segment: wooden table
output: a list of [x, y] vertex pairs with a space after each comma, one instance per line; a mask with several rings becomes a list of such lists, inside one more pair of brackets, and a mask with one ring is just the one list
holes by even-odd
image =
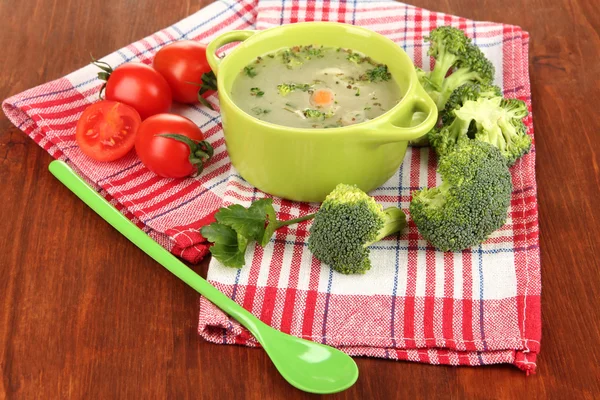
[[[51, 157], [1, 115], [0, 120], [0, 229], [0, 398], [47, 399], [229, 398], [290, 399], [311, 397], [287, 385], [261, 350], [204, 343], [196, 333], [198, 295], [157, 265], [90, 210], [46, 171]], [[379, 399], [406, 398], [528, 398], [587, 399], [600, 398], [600, 249], [600, 62], [600, 17], [597, 0], [457, 0], [453, 1], [415, 0], [416, 5], [479, 20], [491, 20], [520, 25], [531, 33], [531, 73], [536, 134], [543, 275], [543, 340], [537, 375], [528, 378], [513, 366], [493, 366], [478, 368], [453, 368], [371, 359], [356, 359], [362, 375], [356, 385], [336, 398]], [[90, 52], [99, 57], [175, 22], [211, 2], [94, 0], [75, 2], [60, 0], [20, 1], [0, 0], [0, 99], [64, 75], [88, 62]], [[206, 273], [206, 262], [198, 270]]]

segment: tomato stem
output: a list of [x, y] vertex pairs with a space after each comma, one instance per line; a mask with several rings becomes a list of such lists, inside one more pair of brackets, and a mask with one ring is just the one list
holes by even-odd
[[198, 94], [198, 101], [202, 104], [208, 107], [209, 109], [214, 110], [213, 106], [202, 96], [209, 91], [217, 91], [217, 80], [215, 75], [213, 71], [211, 71], [202, 74], [201, 79], [202, 84], [198, 84], [193, 82], [185, 82], [187, 83], [195, 85], [200, 87]]
[[92, 60], [92, 64], [102, 70], [97, 75], [99, 79], [100, 79], [106, 82], [101, 86], [99, 94], [99, 98], [102, 99], [102, 94], [106, 87], [107, 82], [109, 78], [113, 71], [113, 68], [107, 63], [103, 61], [96, 60], [90, 52], [90, 56]]
[[202, 96], [206, 93], [212, 91], [217, 91], [217, 82], [216, 77], [213, 71], [210, 71], [201, 75], [201, 84], [194, 82], [186, 81], [186, 83], [200, 87], [197, 97], [199, 102], [214, 111], [213, 106]]
[[162, 134], [157, 136], [173, 139], [186, 144], [190, 150], [189, 161], [196, 169], [194, 176], [199, 175], [203, 171], [205, 162], [209, 160], [214, 155], [214, 150], [208, 141], [196, 141], [184, 135], [175, 133], [170, 133], [168, 134]]

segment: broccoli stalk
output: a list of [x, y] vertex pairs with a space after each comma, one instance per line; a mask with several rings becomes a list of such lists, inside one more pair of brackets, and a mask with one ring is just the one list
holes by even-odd
[[463, 62], [461, 66], [454, 70], [451, 75], [446, 78], [443, 83], [439, 95], [437, 103], [438, 109], [443, 109], [454, 90], [466, 83], [477, 82], [488, 85], [494, 80], [494, 68], [490, 62], [485, 57], [477, 47], [477, 50], [473, 60], [467, 64]]
[[406, 218], [401, 209], [395, 207], [384, 209], [372, 198], [355, 186], [340, 184], [329, 194], [316, 214], [310, 214], [294, 219], [283, 221], [277, 220], [271, 199], [259, 199], [247, 208], [240, 205], [233, 205], [219, 210], [215, 215], [216, 222], [202, 228], [201, 232], [204, 237], [213, 244], [210, 250], [213, 256], [227, 266], [241, 268], [245, 263], [245, 252], [249, 244], [254, 241], [265, 247], [276, 230], [282, 227], [314, 218], [314, 223], [310, 230], [309, 247], [317, 259], [329, 265], [335, 270], [342, 273], [363, 273], [371, 267], [368, 246], [387, 236], [400, 231], [406, 226]]
[[440, 88], [449, 71], [463, 58], [463, 55], [470, 44], [468, 37], [461, 30], [447, 26], [443, 26], [433, 30], [425, 40], [431, 42], [431, 45], [428, 54], [436, 59], [434, 68], [429, 75], [430, 82], [436, 87]]
[[505, 222], [512, 192], [511, 174], [502, 155], [498, 149], [487, 143], [478, 141], [470, 141], [461, 145], [453, 152], [441, 159], [438, 170], [444, 183], [437, 187], [413, 192], [410, 207], [410, 214], [421, 235], [435, 247], [444, 251], [459, 251], [481, 243], [493, 232], [502, 226]]
[[375, 238], [371, 241], [367, 242], [364, 246], [369, 246], [380, 241], [385, 238], [391, 235], [401, 231], [406, 225], [406, 216], [400, 208], [396, 207], [391, 207], [383, 209], [384, 217], [384, 225], [379, 229]]

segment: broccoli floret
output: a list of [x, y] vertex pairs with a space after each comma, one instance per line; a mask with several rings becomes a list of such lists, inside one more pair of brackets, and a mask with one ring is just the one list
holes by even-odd
[[391, 234], [401, 231], [406, 226], [406, 218], [401, 209], [395, 207], [384, 209], [371, 197], [355, 186], [339, 184], [325, 199], [315, 217], [311, 227], [308, 242], [308, 247], [315, 257], [335, 270], [343, 274], [358, 273], [363, 273], [371, 268], [368, 246]]
[[[486, 110], [489, 114], [485, 117], [481, 117], [475, 120], [477, 127], [477, 132], [474, 139], [489, 143], [497, 147], [506, 159], [509, 165], [513, 164], [522, 156], [530, 151], [532, 143], [531, 137], [527, 133], [527, 129], [522, 119], [528, 115], [526, 104], [522, 101], [517, 99], [506, 99], [494, 98], [482, 102], [483, 105], [487, 105]], [[476, 112], [481, 113], [479, 109]]]
[[335, 111], [334, 110], [330, 110], [326, 112], [314, 109], [306, 109], [303, 111], [303, 115], [308, 119], [321, 120], [332, 117], [335, 113]]
[[475, 101], [468, 100], [459, 108], [449, 112], [447, 118], [453, 118], [451, 123], [440, 128], [436, 128], [429, 133], [429, 139], [432, 146], [441, 157], [453, 151], [455, 147], [465, 141], [473, 140], [487, 142], [498, 148], [505, 158], [508, 165], [514, 164], [518, 158], [527, 153], [531, 147], [531, 137], [527, 134], [525, 125], [522, 120], [528, 113], [525, 102], [515, 99], [507, 99], [498, 96], [490, 98], [480, 97]]
[[475, 83], [467, 83], [454, 90], [444, 108], [440, 113], [440, 119], [442, 124], [435, 127], [425, 136], [428, 144], [435, 148], [436, 152], [440, 155], [444, 155], [454, 150], [457, 145], [464, 141], [469, 139], [469, 132], [472, 138], [475, 134], [474, 130], [475, 126], [471, 120], [456, 120], [454, 111], [461, 108], [466, 101], [472, 100], [474, 101], [481, 97], [487, 98], [501, 96], [501, 91], [497, 86], [487, 85], [483, 86]]
[[444, 125], [452, 122], [454, 116], [451, 111], [461, 108], [466, 101], [470, 100], [474, 101], [481, 97], [485, 98], [502, 97], [502, 91], [498, 86], [492, 85], [482, 85], [475, 83], [467, 83], [454, 90], [447, 101], [444, 109], [440, 113], [441, 120]]
[[309, 119], [319, 119], [323, 118], [323, 114], [321, 111], [313, 109], [305, 109], [303, 112], [304, 116]]
[[511, 176], [504, 159], [499, 150], [487, 143], [478, 141], [471, 141], [462, 145], [455, 151], [441, 158], [438, 169], [443, 182], [439, 187], [424, 189], [413, 192], [410, 207], [410, 215], [422, 236], [438, 249], [445, 251], [459, 251], [483, 242], [489, 235], [505, 223], [512, 192]]
[[281, 96], [286, 96], [290, 93], [296, 90], [300, 90], [304, 92], [311, 90], [312, 90], [313, 86], [309, 84], [286, 83], [283, 83], [276, 86]]
[[488, 85], [493, 82], [495, 69], [493, 65], [476, 45], [472, 44], [471, 39], [466, 36], [462, 30], [447, 26], [443, 26], [433, 30], [425, 39], [432, 43], [428, 54], [436, 59], [434, 69], [430, 72], [417, 71], [421, 82], [428, 93], [436, 103], [438, 110], [442, 110], [453, 91], [460, 86], [469, 82], [477, 82]]
[[277, 85], [277, 87], [278, 91], [281, 96], [286, 96], [290, 93], [294, 91], [295, 85], [292, 83], [284, 83]]
[[[452, 96], [456, 102], [455, 93], [466, 84], [481, 83], [486, 89], [495, 90], [496, 86], [490, 86], [494, 78], [494, 67], [477, 46], [473, 45], [470, 39], [460, 29], [444, 26], [433, 30], [427, 40], [432, 43], [428, 54], [436, 59], [434, 69], [430, 72], [426, 72], [417, 67], [416, 72], [420, 83], [436, 104], [440, 115], [440, 120], [445, 124], [449, 123], [448, 115], [444, 110]], [[410, 142], [411, 146], [420, 147], [430, 145], [430, 136], [436, 132], [430, 132], [430, 135], [426, 135], [419, 139]], [[459, 92], [458, 97], [465, 94]]]

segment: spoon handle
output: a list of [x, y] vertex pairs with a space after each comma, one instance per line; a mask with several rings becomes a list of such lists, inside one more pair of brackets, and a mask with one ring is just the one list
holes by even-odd
[[49, 168], [50, 172], [84, 202], [105, 220], [139, 248], [172, 273], [252, 332], [259, 341], [260, 339], [260, 327], [266, 327], [263, 322], [224, 294], [180, 261], [173, 255], [152, 239], [122, 214], [83, 180], [63, 161], [55, 160], [50, 163]]

